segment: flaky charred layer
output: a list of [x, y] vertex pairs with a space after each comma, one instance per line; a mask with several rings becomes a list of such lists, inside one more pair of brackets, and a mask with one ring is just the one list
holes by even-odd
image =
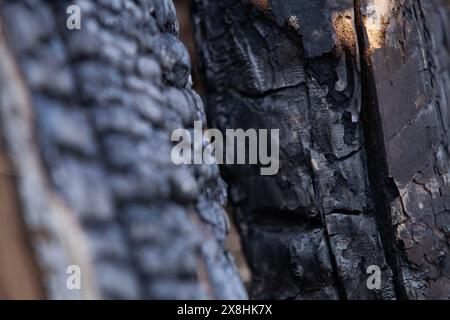
[[[259, 177], [253, 168], [226, 167], [225, 172], [230, 185], [231, 196], [254, 274], [254, 297], [286, 298], [448, 298], [449, 286], [449, 128], [449, 10], [446, 2], [378, 0], [348, 1], [242, 1], [225, 1], [224, 5], [205, 0], [197, 0], [197, 38], [204, 61], [211, 124], [223, 129], [228, 127], [281, 128], [281, 173], [276, 177]], [[366, 292], [364, 268], [369, 262], [383, 267], [383, 290], [375, 292]], [[321, 270], [322, 277], [316, 276], [312, 270]]]
[[[280, 128], [280, 173], [274, 177], [260, 177], [257, 168], [241, 166], [228, 166], [223, 170], [230, 187], [231, 200], [243, 235], [247, 256], [253, 271], [253, 297], [260, 298], [390, 299], [395, 297], [391, 271], [386, 261], [378, 230], [373, 192], [368, 180], [366, 155], [360, 111], [361, 107], [361, 78], [353, 1], [280, 1], [256, 2], [197, 0], [195, 9], [197, 41], [203, 61], [206, 80], [208, 114], [210, 124], [223, 130], [227, 128]], [[384, 277], [382, 290], [369, 291], [366, 286], [366, 267], [376, 264], [382, 268]]]
[[[7, 143], [20, 177], [19, 188], [24, 208], [23, 212], [43, 277], [46, 296], [50, 298], [114, 298], [127, 299], [148, 298], [165, 299], [246, 298], [246, 293], [230, 258], [223, 248], [228, 226], [223, 206], [227, 196], [217, 166], [176, 167], [170, 159], [171, 134], [174, 129], [191, 127], [195, 119], [205, 122], [202, 102], [191, 88], [189, 56], [177, 36], [178, 28], [172, 0], [120, 1], [87, 1], [5, 0], [0, 3], [3, 33], [0, 37], [1, 128], [5, 130]], [[83, 290], [69, 290], [66, 286], [66, 267], [77, 264], [82, 270]], [[67, 30], [65, 10], [72, 4], [79, 5], [82, 13], [82, 30]]]
[[449, 154], [449, 136], [450, 48], [449, 44], [450, 12], [446, 1], [429, 2], [425, 1], [368, 1], [361, 1], [361, 12], [364, 18], [363, 28], [366, 33], [367, 63], [372, 70], [375, 96], [377, 100], [375, 107], [379, 110], [382, 138], [380, 142], [380, 152], [384, 152], [386, 161], [385, 179], [392, 179], [395, 191], [386, 202], [391, 215], [389, 223], [391, 227], [393, 246], [398, 263], [398, 279], [403, 297], [411, 299], [448, 299], [450, 290], [449, 228], [450, 223]]

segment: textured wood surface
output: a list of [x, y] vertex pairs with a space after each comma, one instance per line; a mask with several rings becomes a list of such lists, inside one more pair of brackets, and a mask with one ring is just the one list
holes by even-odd
[[[244, 240], [247, 256], [253, 272], [253, 297], [284, 299], [347, 299], [448, 298], [448, 220], [448, 153], [449, 33], [449, 10], [444, 2], [414, 1], [279, 1], [197, 0], [195, 10], [196, 36], [204, 71], [207, 96], [207, 113], [211, 125], [221, 128], [280, 128], [281, 172], [275, 177], [260, 177], [254, 167], [226, 166], [223, 171], [230, 188], [230, 195]], [[382, 289], [368, 291], [366, 268], [375, 264], [382, 269]]]
[[[204, 81], [206, 107], [192, 88], [190, 58], [178, 37], [179, 29], [172, 0], [94, 1], [5, 0], [0, 2], [0, 136], [4, 141], [0, 149], [0, 297], [72, 299], [76, 298], [243, 299], [248, 297], [230, 254], [224, 249], [230, 226], [224, 208], [228, 196], [252, 273], [251, 298], [266, 299], [450, 299], [450, 146], [450, 12], [448, 1], [404, 0], [193, 0], [195, 35]], [[192, 129], [195, 119], [218, 129], [280, 129], [280, 172], [274, 176], [263, 176], [255, 165], [195, 166], [175, 166], [170, 160], [172, 130], [180, 128]], [[66, 8], [70, 3], [81, 6], [82, 30], [66, 29]], [[66, 268], [78, 264], [82, 270], [82, 290], [68, 290]], [[372, 290], [367, 287], [367, 267], [375, 265], [381, 269], [381, 289]]]
[[[189, 55], [178, 39], [178, 26], [172, 1], [1, 1], [3, 33], [6, 37], [2, 44], [5, 54], [8, 50], [10, 62], [3, 59], [6, 70], [0, 76], [3, 86], [2, 122], [12, 161], [17, 164], [23, 213], [43, 278], [47, 296], [51, 298], [185, 298], [246, 298], [246, 293], [237, 275], [232, 259], [223, 248], [229, 225], [223, 207], [227, 196], [217, 166], [176, 167], [170, 160], [171, 134], [175, 128], [190, 128], [195, 120], [205, 118], [202, 101], [191, 88]], [[67, 265], [80, 265], [83, 277], [83, 290], [68, 290], [65, 285]], [[69, 4], [79, 5], [82, 13], [82, 29], [70, 31], [66, 27], [66, 9]], [[20, 91], [10, 92], [12, 86], [20, 87]]]
[[379, 185], [389, 180], [389, 188], [380, 186], [384, 191], [384, 205], [383, 212], [390, 216], [385, 233], [394, 233], [385, 238], [390, 242], [392, 262], [397, 268], [397, 284], [401, 297], [415, 299], [450, 299], [450, 264], [449, 247], [450, 189], [449, 183], [450, 165], [449, 161], [450, 125], [450, 12], [446, 1], [421, 1], [361, 1], [361, 12], [365, 17], [364, 26], [368, 75], [373, 79], [369, 88], [374, 98], [371, 107], [378, 110], [379, 132], [379, 160], [384, 162], [376, 170]]

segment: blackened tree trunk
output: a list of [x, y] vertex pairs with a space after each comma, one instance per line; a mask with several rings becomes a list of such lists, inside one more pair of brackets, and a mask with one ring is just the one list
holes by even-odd
[[[169, 0], [139, 1], [80, 1], [7, 0], [1, 2], [0, 68], [1, 170], [0, 186], [2, 191], [0, 265], [0, 295], [4, 298], [26, 297], [69, 298], [245, 298], [246, 294], [231, 260], [223, 247], [228, 228], [228, 222], [223, 210], [226, 194], [217, 166], [175, 167], [170, 158], [172, 129], [193, 127], [193, 120], [203, 120], [205, 116], [201, 99], [191, 89], [189, 56], [177, 37], [178, 29], [173, 4]], [[66, 26], [66, 8], [73, 3], [81, 8], [81, 30], [69, 30]], [[66, 285], [70, 265], [81, 267], [82, 290], [71, 290]]]
[[[255, 166], [225, 166], [223, 171], [230, 188], [230, 200], [242, 234], [247, 258], [253, 273], [252, 294], [253, 298], [299, 299], [448, 299], [450, 292], [450, 196], [449, 181], [450, 35], [450, 12], [447, 1], [351, 0], [334, 1], [296, 0], [196, 0], [194, 10], [197, 44], [203, 66], [207, 99], [207, 112], [210, 125], [222, 129], [231, 128], [280, 129], [280, 172], [275, 176], [261, 176]], [[367, 284], [367, 269], [374, 265], [381, 269], [381, 289], [370, 290]]]

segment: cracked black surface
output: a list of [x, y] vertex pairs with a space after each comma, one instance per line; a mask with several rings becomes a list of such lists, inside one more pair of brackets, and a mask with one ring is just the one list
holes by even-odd
[[[195, 10], [197, 44], [203, 65], [207, 98], [207, 112], [210, 125], [220, 128], [280, 128], [280, 173], [274, 177], [261, 177], [250, 167], [226, 166], [223, 171], [230, 188], [230, 198], [240, 227], [247, 256], [254, 275], [252, 296], [256, 298], [298, 299], [397, 299], [448, 298], [447, 256], [448, 242], [445, 236], [448, 198], [448, 141], [449, 43], [448, 38], [449, 10], [443, 2], [435, 4], [425, 1], [387, 2], [393, 7], [384, 14], [380, 30], [375, 34], [365, 27], [384, 9], [370, 1], [221, 1], [197, 0]], [[366, 267], [377, 264], [382, 270], [382, 290], [369, 291], [366, 286]], [[434, 224], [435, 217], [441, 215], [441, 225]], [[315, 276], [315, 270], [323, 270], [322, 277]], [[275, 252], [283, 252], [278, 260]], [[420, 177], [421, 184], [417, 184], [415, 177]], [[308, 248], [300, 249], [306, 241]]]

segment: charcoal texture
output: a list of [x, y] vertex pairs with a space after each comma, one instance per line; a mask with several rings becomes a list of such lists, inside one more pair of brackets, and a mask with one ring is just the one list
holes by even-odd
[[[17, 64], [18, 73], [28, 98], [30, 119], [24, 119], [17, 110], [2, 105], [2, 124], [6, 129], [13, 160], [18, 166], [24, 212], [48, 296], [52, 298], [81, 297], [65, 288], [66, 269], [63, 244], [43, 222], [52, 216], [41, 211], [37, 222], [29, 217], [37, 212], [32, 199], [44, 193], [60, 200], [70, 214], [70, 219], [78, 224], [91, 258], [93, 283], [97, 286], [97, 297], [128, 299], [140, 298], [175, 299], [246, 298], [246, 294], [230, 256], [223, 248], [229, 225], [223, 206], [226, 201], [226, 191], [217, 166], [175, 166], [170, 159], [172, 130], [180, 128], [190, 128], [195, 120], [204, 120], [205, 116], [201, 99], [191, 88], [189, 54], [178, 38], [178, 24], [171, 0], [73, 1], [14, 0], [1, 2], [2, 26], [7, 48]], [[27, 164], [27, 145], [21, 143], [19, 127], [34, 133], [33, 144], [37, 163], [41, 160], [43, 172], [38, 175], [49, 184], [34, 182], [35, 194], [26, 191], [27, 181], [37, 174]], [[81, 8], [81, 30], [69, 30], [66, 26], [66, 8], [73, 3]], [[62, 229], [62, 225], [55, 225], [53, 230]], [[45, 234], [45, 239], [38, 239], [40, 234]]]
[[[190, 55], [178, 38], [179, 27], [172, 0], [7, 0], [0, 2], [0, 128], [5, 160], [11, 163], [11, 178], [20, 198], [20, 209], [45, 297], [58, 299], [93, 298], [132, 299], [244, 299], [248, 297], [230, 254], [224, 249], [230, 227], [224, 207], [227, 201], [237, 223], [252, 276], [250, 298], [265, 299], [450, 299], [450, 6], [447, 0], [192, 0], [196, 42], [203, 75], [206, 106], [192, 88]], [[217, 129], [280, 129], [280, 171], [274, 176], [262, 176], [259, 165], [179, 165], [170, 160], [172, 130], [183, 128], [193, 130], [194, 120]], [[82, 290], [70, 290], [67, 286], [67, 266], [79, 265], [82, 272]], [[81, 30], [70, 30], [66, 25], [70, 4], [81, 8]], [[381, 270], [381, 288], [367, 286], [373, 265]]]
[[[280, 172], [274, 176], [261, 176], [254, 166], [225, 165], [223, 169], [234, 213], [243, 237], [244, 246], [253, 274], [252, 297], [268, 299], [397, 299], [448, 298], [449, 284], [447, 257], [449, 245], [447, 227], [449, 191], [448, 175], [449, 45], [449, 9], [444, 1], [316, 1], [196, 0], [194, 10], [197, 46], [203, 65], [208, 120], [211, 126], [224, 130], [228, 128], [280, 129]], [[367, 285], [367, 267], [377, 265], [382, 271], [381, 289], [370, 290]]]
[[[448, 1], [422, 1], [388, 1], [384, 9], [377, 13], [371, 9], [372, 1], [361, 1], [361, 14], [367, 16], [368, 20], [363, 26], [368, 72], [372, 79], [367, 90], [374, 94], [371, 107], [379, 112], [375, 115], [379, 122], [379, 133], [377, 150], [381, 158], [375, 170], [389, 217], [386, 232], [393, 232], [391, 251], [397, 267], [399, 293], [403, 298], [418, 299], [450, 299], [450, 272], [448, 227], [450, 212], [449, 166], [450, 86], [450, 12]], [[375, 22], [384, 15], [384, 26], [380, 35]]]

